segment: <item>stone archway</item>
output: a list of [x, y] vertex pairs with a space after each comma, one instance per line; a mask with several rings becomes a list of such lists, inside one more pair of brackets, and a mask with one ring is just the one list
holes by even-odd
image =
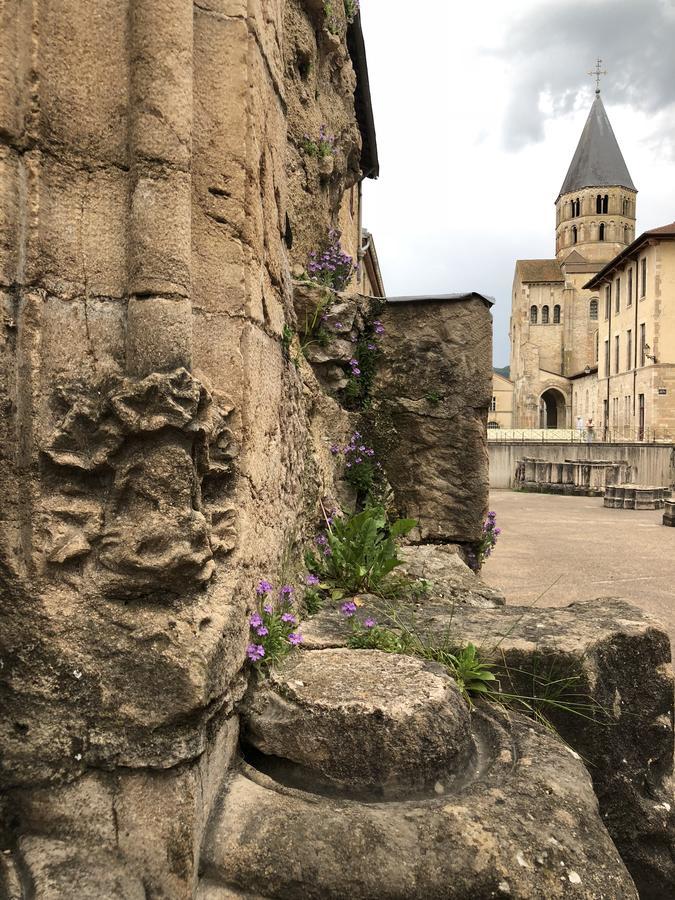
[[546, 429], [567, 428], [566, 403], [565, 398], [561, 391], [554, 388], [549, 388], [541, 395], [540, 402], [540, 427]]

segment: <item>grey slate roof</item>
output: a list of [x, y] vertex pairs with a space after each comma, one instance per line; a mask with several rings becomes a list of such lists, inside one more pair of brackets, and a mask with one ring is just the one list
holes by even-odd
[[570, 193], [585, 187], [622, 186], [636, 191], [599, 94], [597, 93], [570, 166], [560, 191], [560, 195]]
[[475, 298], [480, 300], [490, 307], [494, 305], [494, 297], [477, 292], [466, 292], [464, 293], [457, 293], [433, 295], [429, 294], [419, 295], [411, 295], [387, 297], [387, 303], [391, 304], [406, 303], [431, 302], [448, 302], [469, 300]]

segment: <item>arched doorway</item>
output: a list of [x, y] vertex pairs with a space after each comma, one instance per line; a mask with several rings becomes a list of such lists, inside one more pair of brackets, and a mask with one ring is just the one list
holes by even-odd
[[567, 427], [566, 418], [566, 405], [564, 395], [558, 390], [551, 388], [543, 393], [540, 399], [540, 427], [551, 429]]

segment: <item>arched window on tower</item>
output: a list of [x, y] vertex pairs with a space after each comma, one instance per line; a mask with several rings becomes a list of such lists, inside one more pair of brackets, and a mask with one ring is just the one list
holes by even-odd
[[600, 214], [601, 212], [602, 214], [602, 197], [599, 193], [596, 197], [596, 213]]
[[572, 201], [572, 217], [576, 217], [580, 216], [580, 201], [577, 197], [576, 199]]
[[605, 225], [606, 224], [602, 223], [599, 226], [599, 231], [598, 238], [601, 242], [605, 240]]
[[630, 204], [628, 199], [624, 198], [623, 200], [622, 209], [623, 215], [626, 216], [630, 215]]
[[532, 305], [530, 309], [530, 324], [537, 324], [538, 318], [538, 310], [536, 305]]
[[608, 199], [609, 199], [607, 194], [605, 194], [602, 199], [602, 212], [607, 214], [608, 210]]
[[549, 322], [549, 309], [548, 305], [544, 305], [542, 308], [542, 324], [548, 324]]
[[624, 226], [624, 243], [628, 244], [629, 242], [630, 244], [630, 230], [628, 225]]
[[559, 324], [561, 320], [561, 309], [560, 305], [556, 304], [553, 311], [553, 324]]
[[589, 306], [589, 316], [591, 320], [598, 320], [598, 298], [591, 298]]
[[572, 244], [576, 244], [578, 240], [578, 230], [576, 225], [574, 225], [571, 230], [572, 234]]

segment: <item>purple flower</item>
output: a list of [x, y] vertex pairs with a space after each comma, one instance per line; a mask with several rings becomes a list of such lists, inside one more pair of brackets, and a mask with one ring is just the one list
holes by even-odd
[[374, 328], [375, 333], [378, 334], [383, 334], [384, 332], [384, 327], [380, 325]]
[[290, 633], [288, 637], [289, 644], [296, 646], [302, 643], [304, 639], [300, 633]]
[[262, 645], [250, 644], [247, 648], [246, 652], [247, 658], [253, 662], [257, 662], [265, 656], [265, 650]]
[[273, 587], [271, 583], [265, 580], [261, 580], [257, 586], [256, 593], [260, 596], [272, 591]]
[[499, 528], [495, 528], [493, 532], [495, 536], [497, 536], [502, 533], [502, 529]]
[[359, 365], [359, 361], [355, 358], [351, 358], [353, 359], [350, 359], [349, 363], [352, 367], [357, 366]]
[[357, 609], [356, 604], [352, 601], [348, 601], [341, 605], [341, 611], [345, 616], [349, 618], [355, 615]]
[[340, 453], [340, 448], [337, 444], [333, 444], [330, 448], [330, 452], [334, 455]]
[[360, 368], [356, 367], [353, 367], [352, 370], [352, 375], [357, 376], [358, 376], [362, 373], [361, 372]]
[[289, 585], [285, 585], [280, 588], [279, 595], [283, 598], [287, 598], [291, 596], [294, 592], [293, 586]]
[[364, 620], [364, 627], [368, 629], [375, 627], [376, 623], [375, 619], [369, 618], [368, 618]]
[[261, 637], [263, 637], [269, 634], [269, 631], [267, 627], [263, 625], [262, 625], [256, 629], [256, 634]]
[[368, 343], [367, 346], [368, 349], [372, 351], [377, 349], [377, 345], [373, 343]]
[[273, 607], [270, 603], [267, 603], [263, 604], [263, 609], [266, 613], [271, 614], [273, 613]]
[[254, 613], [250, 618], [250, 625], [252, 628], [256, 628], [262, 625], [263, 621], [261, 617], [258, 613]]
[[281, 621], [285, 623], [289, 623], [295, 625], [297, 621], [295, 616], [290, 613], [284, 613], [281, 617]]
[[327, 544], [327, 538], [325, 534], [321, 533], [316, 537], [315, 541], [317, 545], [322, 546], [326, 546]]
[[313, 574], [308, 574], [305, 580], [308, 586], [314, 586], [319, 584], [320, 580], [317, 576]]
[[341, 322], [335, 322], [334, 325], [335, 330], [341, 330], [343, 326]]

